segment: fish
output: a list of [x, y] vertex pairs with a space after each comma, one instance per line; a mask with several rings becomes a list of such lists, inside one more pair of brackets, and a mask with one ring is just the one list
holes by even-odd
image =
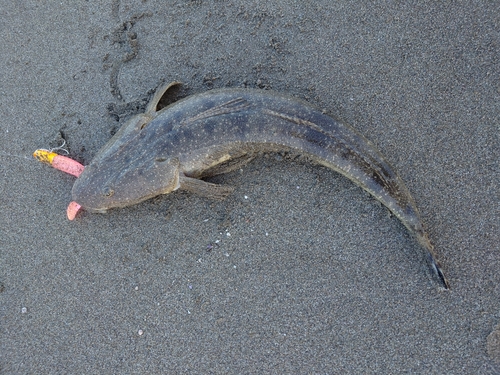
[[413, 198], [402, 180], [372, 143], [349, 125], [336, 120], [305, 101], [275, 91], [243, 88], [216, 89], [186, 97], [162, 108], [159, 103], [169, 90], [181, 83], [173, 82], [158, 88], [144, 112], [133, 117], [109, 140], [82, 172], [72, 188], [72, 200], [87, 211], [103, 213], [110, 209], [127, 207], [159, 195], [184, 190], [209, 198], [222, 199], [233, 191], [232, 187], [211, 183], [203, 179], [238, 169], [263, 153], [292, 153], [342, 174], [383, 204], [408, 230], [417, 240], [433, 272], [444, 289], [449, 289], [449, 283], [438, 260]]

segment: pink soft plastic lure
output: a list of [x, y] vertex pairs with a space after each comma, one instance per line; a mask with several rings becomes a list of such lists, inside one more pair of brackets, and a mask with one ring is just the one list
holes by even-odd
[[[74, 160], [65, 156], [63, 156], [49, 150], [42, 149], [38, 149], [32, 154], [36, 159], [66, 173], [70, 174], [78, 178], [83, 171], [85, 166]], [[68, 205], [67, 212], [67, 216], [69, 220], [74, 220], [77, 214], [81, 207], [77, 202], [73, 201]]]

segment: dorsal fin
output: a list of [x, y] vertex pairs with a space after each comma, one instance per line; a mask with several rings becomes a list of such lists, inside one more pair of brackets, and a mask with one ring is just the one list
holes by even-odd
[[246, 100], [240, 97], [238, 97], [227, 102], [217, 105], [206, 110], [194, 116], [184, 120], [181, 122], [180, 126], [195, 122], [199, 120], [220, 115], [234, 113], [244, 110], [250, 107], [250, 103]]

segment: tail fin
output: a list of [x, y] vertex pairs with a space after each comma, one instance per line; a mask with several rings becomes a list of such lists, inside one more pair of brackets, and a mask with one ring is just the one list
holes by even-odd
[[436, 260], [431, 252], [429, 252], [428, 255], [428, 259], [435, 273], [439, 279], [445, 289], [447, 290], [451, 289], [448, 281], [444, 274], [444, 273], [438, 261]]

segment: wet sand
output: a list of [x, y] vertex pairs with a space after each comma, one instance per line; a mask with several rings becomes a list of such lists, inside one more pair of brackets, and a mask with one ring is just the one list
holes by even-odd
[[[84, 373], [178, 373], [195, 374], [272, 373], [345, 374], [372, 373], [499, 374], [498, 325], [500, 321], [499, 135], [500, 113], [500, 6], [495, 1], [440, 5], [432, 2], [409, 5], [381, 2], [365, 5], [324, 1], [308, 3], [219, 1], [135, 2], [28, 2], [4, 4], [0, 9], [3, 42], [0, 48], [1, 115], [0, 162], [0, 370], [1, 374]], [[102, 215], [83, 213], [70, 223], [65, 214], [74, 178], [35, 161], [30, 155], [35, 149], [57, 147], [64, 138], [70, 157], [86, 164], [128, 117], [143, 110], [154, 89], [162, 82], [182, 80], [181, 97], [219, 87], [251, 87], [286, 92], [306, 100], [352, 126], [372, 140], [403, 178], [415, 199], [452, 287], [445, 293], [431, 277], [416, 242], [388, 211], [347, 179], [323, 167], [276, 155], [264, 155], [241, 170], [210, 180], [234, 186], [236, 191], [224, 201], [214, 201], [180, 192]]]

